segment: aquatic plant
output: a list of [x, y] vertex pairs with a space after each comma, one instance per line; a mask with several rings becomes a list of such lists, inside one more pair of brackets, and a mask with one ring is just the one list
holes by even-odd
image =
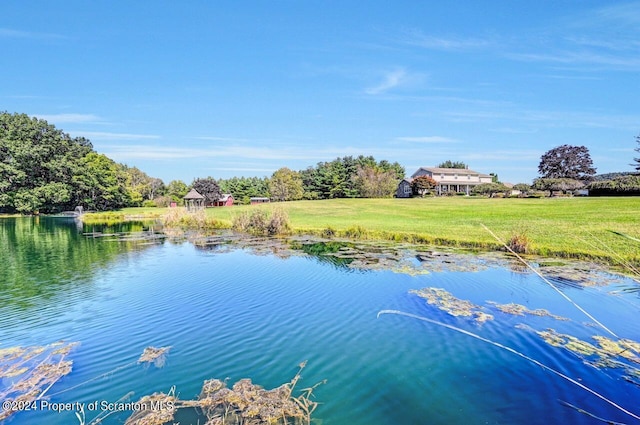
[[[129, 392], [112, 404], [119, 408], [103, 410], [95, 417], [87, 421], [84, 405], [79, 403], [75, 414], [80, 425], [98, 425], [111, 415], [122, 410], [132, 410], [133, 414], [126, 420], [125, 425], [162, 425], [173, 421], [177, 409], [196, 409], [207, 418], [207, 424], [242, 424], [246, 425], [277, 424], [307, 425], [311, 423], [311, 415], [319, 403], [312, 400], [314, 389], [327, 381], [322, 381], [314, 386], [302, 389], [297, 397], [292, 394], [306, 364], [304, 361], [291, 381], [272, 390], [266, 390], [249, 379], [242, 379], [228, 389], [225, 381], [213, 379], [204, 382], [200, 396], [195, 400], [180, 400], [175, 393], [175, 387], [166, 393], [156, 393], [144, 396], [136, 402], [129, 401], [134, 392]], [[0, 412], [0, 421], [23, 409], [18, 406], [26, 406], [42, 398], [59, 379], [71, 372], [72, 361], [65, 359], [76, 344], [60, 342], [45, 346], [0, 348], [0, 383], [4, 378], [13, 380], [9, 387], [0, 389], [0, 403], [15, 403], [16, 409], [3, 408]], [[163, 366], [171, 346], [159, 347], [150, 346], [145, 348], [137, 360], [51, 395], [58, 395], [137, 364], [152, 364], [159, 368]]]
[[492, 301], [488, 301], [488, 304], [495, 306], [499, 310], [504, 313], [509, 314], [520, 316], [523, 316], [527, 314], [536, 316], [545, 317], [550, 317], [557, 320], [565, 321], [569, 321], [570, 319], [560, 316], [552, 314], [545, 309], [536, 309], [532, 310], [522, 305], [514, 303], [503, 304], [499, 304]]
[[591, 337], [596, 341], [597, 346], [574, 336], [560, 333], [552, 329], [546, 329], [548, 330], [536, 332], [542, 339], [550, 345], [564, 348], [576, 354], [586, 357], [595, 356], [595, 361], [591, 364], [610, 367], [633, 367], [621, 361], [625, 360], [640, 365], [640, 343], [627, 339], [620, 339], [616, 341], [606, 337], [598, 335]]
[[382, 310], [378, 312], [377, 317], [388, 314], [404, 316], [434, 324], [474, 338], [516, 355], [548, 371], [549, 371], [597, 397], [624, 413], [640, 421], [640, 416], [626, 409], [615, 402], [578, 381], [544, 364], [539, 361], [528, 356], [512, 348], [455, 326], [417, 315], [396, 310]]
[[144, 349], [143, 353], [138, 360], [138, 363], [153, 363], [155, 366], [160, 368], [164, 366], [166, 359], [166, 355], [169, 351], [171, 347], [169, 346], [157, 348], [151, 346]]
[[[312, 401], [313, 390], [325, 381], [320, 382], [312, 387], [303, 389], [296, 398], [292, 395], [306, 362], [299, 365], [299, 370], [290, 382], [273, 389], [267, 390], [247, 379], [241, 379], [229, 389], [226, 382], [218, 379], [205, 380], [198, 400], [181, 400], [176, 397], [174, 387], [167, 394], [159, 393], [143, 397], [135, 404], [139, 408], [126, 420], [125, 425], [162, 425], [173, 420], [177, 409], [192, 408], [198, 409], [207, 419], [206, 424], [212, 425], [216, 424], [221, 425], [241, 424], [245, 425], [280, 424], [307, 425], [311, 423], [311, 415], [317, 406], [317, 402]], [[153, 406], [162, 406], [167, 408], [158, 409]]]
[[[640, 385], [640, 369], [628, 363], [640, 363], [640, 343], [626, 339], [621, 339], [612, 331], [577, 304], [548, 279], [544, 276], [487, 227], [482, 225], [488, 232], [510, 252], [564, 298], [608, 333], [618, 340], [615, 341], [603, 336], [594, 336], [597, 346], [568, 335], [560, 334], [552, 330], [536, 332], [550, 345], [566, 348], [582, 357], [584, 361], [596, 367], [622, 367], [628, 375], [622, 378], [634, 384]], [[378, 317], [384, 314], [394, 314], [413, 318], [440, 326], [470, 336], [519, 356], [557, 375], [608, 403], [617, 409], [640, 421], [640, 416], [626, 409], [615, 402], [576, 380], [512, 348], [457, 327], [418, 315], [395, 310], [383, 310], [378, 313]], [[428, 299], [432, 299], [433, 304], [441, 304], [449, 310], [455, 313], [461, 311], [461, 315], [469, 316], [471, 309], [467, 303], [458, 303], [449, 293], [430, 290], [421, 294]], [[499, 305], [494, 303], [500, 310], [514, 314], [522, 314], [526, 311], [546, 315], [547, 311], [529, 310], [516, 304]], [[573, 405], [568, 405], [578, 411], [609, 423], [615, 423], [597, 417]], [[590, 361], [594, 356], [596, 361]]]
[[433, 305], [440, 309], [455, 317], [473, 317], [477, 323], [482, 323], [494, 319], [493, 315], [483, 312], [481, 306], [473, 304], [470, 301], [457, 298], [442, 288], [434, 288], [431, 287], [418, 290], [412, 290], [409, 292], [417, 295], [422, 298], [426, 299], [428, 304]]
[[[0, 411], [0, 422], [18, 411], [42, 398], [56, 382], [71, 372], [73, 362], [66, 358], [77, 343], [67, 343], [62, 341], [44, 346], [15, 347], [0, 349], [0, 383], [4, 377], [10, 382], [8, 387], [0, 388], [0, 401], [3, 407]], [[6, 404], [15, 408], [3, 408]]]
[[619, 337], [612, 331], [599, 321], [593, 316], [576, 303], [567, 295], [563, 292], [559, 290], [557, 286], [553, 284], [550, 280], [545, 277], [536, 269], [519, 255], [518, 253], [514, 251], [496, 235], [488, 227], [483, 224], [480, 225], [493, 236], [498, 242], [502, 243], [505, 248], [514, 255], [524, 264], [544, 281], [566, 300], [570, 303], [585, 315], [608, 333], [617, 338]]

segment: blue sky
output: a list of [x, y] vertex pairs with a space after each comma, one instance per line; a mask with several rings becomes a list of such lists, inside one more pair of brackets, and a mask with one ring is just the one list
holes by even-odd
[[410, 175], [420, 166], [433, 166], [445, 160], [463, 161], [476, 171], [497, 173], [503, 182], [529, 182], [536, 177], [540, 155], [559, 144], [587, 145], [599, 173], [630, 170], [640, 126], [640, 2], [543, 0], [449, 1], [154, 1], [61, 1], [5, 0], [0, 5], [0, 109], [42, 117], [72, 135], [89, 137], [97, 151], [166, 181], [179, 178], [189, 183], [196, 177], [265, 176], [284, 166], [297, 170], [347, 155], [368, 155], [401, 163]]

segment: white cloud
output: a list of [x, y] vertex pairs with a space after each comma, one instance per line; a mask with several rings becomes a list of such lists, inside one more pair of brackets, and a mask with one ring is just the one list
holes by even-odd
[[159, 139], [162, 137], [156, 135], [125, 133], [100, 132], [84, 131], [74, 131], [73, 133], [90, 139], [101, 140], [138, 140], [155, 139]]
[[156, 146], [149, 144], [102, 144], [96, 148], [110, 157], [117, 160], [161, 160], [184, 159], [203, 159], [226, 158], [235, 162], [260, 161], [279, 161], [284, 162], [301, 160], [308, 161], [310, 165], [319, 161], [330, 161], [336, 158], [345, 156], [372, 155], [383, 158], [393, 158], [397, 153], [397, 149], [389, 148], [363, 148], [344, 146], [328, 146], [321, 148], [307, 148], [297, 145], [281, 145], [277, 147], [265, 147], [245, 145], [241, 146], [235, 145], [215, 145], [197, 148], [169, 146]]
[[425, 35], [422, 31], [414, 29], [406, 32], [401, 42], [407, 44], [428, 49], [454, 51], [484, 48], [489, 46], [493, 43], [487, 39], [473, 38], [451, 37], [442, 37], [427, 35]]
[[365, 93], [371, 95], [375, 95], [384, 93], [406, 82], [407, 78], [407, 72], [403, 69], [397, 69], [387, 73], [384, 77], [382, 82], [377, 85], [365, 89]]
[[50, 39], [48, 40], [57, 39], [63, 39], [68, 38], [64, 36], [59, 34], [34, 32], [17, 30], [6, 28], [0, 28], [0, 37], [5, 38], [10, 38], [33, 39]]
[[567, 51], [550, 54], [544, 53], [540, 54], [536, 53], [514, 54], [510, 55], [512, 59], [530, 62], [539, 62], [556, 63], [568, 65], [591, 65], [622, 70], [635, 70], [640, 69], [640, 60], [635, 56], [610, 55], [594, 53], [587, 51], [578, 52], [572, 51]]
[[99, 117], [93, 114], [86, 114], [66, 113], [61, 114], [37, 114], [36, 116], [49, 122], [58, 123], [79, 123], [94, 122], [98, 122], [102, 121]]

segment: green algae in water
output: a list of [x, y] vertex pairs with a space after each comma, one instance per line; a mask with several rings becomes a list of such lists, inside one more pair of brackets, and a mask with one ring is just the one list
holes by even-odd
[[640, 343], [627, 339], [622, 339], [615, 341], [607, 337], [597, 335], [592, 337], [597, 342], [597, 346], [570, 335], [560, 333], [552, 329], [535, 332], [546, 342], [552, 346], [566, 349], [578, 355], [585, 363], [597, 368], [617, 369], [622, 369], [627, 376], [622, 378], [637, 385], [640, 378], [640, 369], [632, 364], [640, 364]]
[[413, 290], [409, 292], [417, 295], [422, 298], [426, 299], [427, 303], [436, 307], [455, 317], [467, 317], [472, 318], [478, 323], [482, 323], [494, 319], [494, 316], [483, 311], [481, 306], [474, 304], [470, 301], [457, 298], [447, 291], [441, 288], [428, 287], [420, 290]]
[[549, 317], [557, 320], [564, 321], [569, 321], [570, 319], [550, 313], [547, 309], [536, 309], [532, 310], [522, 305], [514, 303], [503, 304], [499, 304], [492, 301], [488, 301], [488, 304], [492, 305], [502, 312], [506, 314], [521, 316], [530, 315], [542, 317]]

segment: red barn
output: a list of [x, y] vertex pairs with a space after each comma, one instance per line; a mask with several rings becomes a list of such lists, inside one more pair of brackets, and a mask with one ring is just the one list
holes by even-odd
[[233, 198], [232, 194], [223, 194], [221, 198], [219, 198], [217, 202], [214, 203], [214, 206], [232, 206], [234, 202], [234, 198]]

